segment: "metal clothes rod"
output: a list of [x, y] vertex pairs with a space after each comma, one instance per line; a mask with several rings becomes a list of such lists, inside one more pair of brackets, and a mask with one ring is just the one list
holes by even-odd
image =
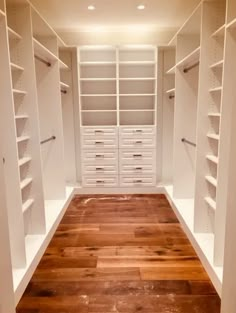
[[198, 66], [199, 66], [199, 61], [190, 66], [186, 68], [184, 68], [183, 72], [185, 73], [189, 73], [187, 72], [194, 68]]
[[48, 66], [49, 67], [51, 67], [51, 63], [47, 61], [46, 61], [42, 58], [36, 55], [33, 55], [36, 57], [34, 58]]
[[184, 138], [183, 138], [180, 140], [184, 143], [186, 143], [195, 147], [196, 147], [196, 144]]
[[40, 144], [44, 144], [48, 142], [56, 139], [56, 136], [53, 136], [40, 142]]
[[61, 93], [66, 94], [67, 94], [67, 91], [65, 90], [61, 90]]

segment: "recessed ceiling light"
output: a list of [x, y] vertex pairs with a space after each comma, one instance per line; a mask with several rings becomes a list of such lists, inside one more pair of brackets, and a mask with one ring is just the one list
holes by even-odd
[[140, 10], [144, 10], [145, 9], [145, 5], [140, 4], [140, 5], [137, 6], [137, 9]]
[[95, 10], [95, 6], [91, 5], [89, 5], [88, 8], [88, 10], [92, 10], [90, 11]]

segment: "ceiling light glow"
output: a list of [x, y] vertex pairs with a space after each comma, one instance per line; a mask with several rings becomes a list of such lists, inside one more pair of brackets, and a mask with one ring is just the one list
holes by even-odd
[[93, 5], [89, 5], [88, 8], [88, 10], [92, 10], [90, 11], [95, 10], [95, 6]]
[[144, 10], [145, 9], [145, 5], [141, 4], [137, 6], [137, 9], [140, 10]]

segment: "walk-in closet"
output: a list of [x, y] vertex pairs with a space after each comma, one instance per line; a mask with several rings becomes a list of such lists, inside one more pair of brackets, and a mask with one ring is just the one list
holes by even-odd
[[[1, 238], [0, 269], [0, 313], [101, 312], [166, 312], [190, 313], [191, 303], [194, 313], [235, 313], [236, 250], [234, 242], [236, 219], [236, 200], [234, 188], [236, 181], [235, 159], [236, 155], [235, 127], [236, 115], [235, 103], [236, 93], [236, 0], [174, 0], [172, 4], [162, 0], [138, 2], [78, 1], [0, 0], [0, 234]], [[44, 271], [51, 261], [48, 278]], [[56, 287], [50, 279], [54, 272]], [[96, 284], [101, 300], [93, 289]]]

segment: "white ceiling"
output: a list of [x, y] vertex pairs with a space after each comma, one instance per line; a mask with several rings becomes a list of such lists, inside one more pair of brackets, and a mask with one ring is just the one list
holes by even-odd
[[[56, 31], [61, 33], [70, 31], [83, 32], [98, 30], [116, 32], [131, 30], [141, 30], [143, 29], [152, 31], [161, 29], [164, 30], [176, 29], [181, 26], [186, 19], [201, 0], [113, 0], [31, 0], [32, 3], [39, 11]], [[144, 4], [147, 8], [141, 11], [136, 8], [138, 4]], [[87, 9], [88, 5], [94, 5], [97, 9], [91, 12]]]

